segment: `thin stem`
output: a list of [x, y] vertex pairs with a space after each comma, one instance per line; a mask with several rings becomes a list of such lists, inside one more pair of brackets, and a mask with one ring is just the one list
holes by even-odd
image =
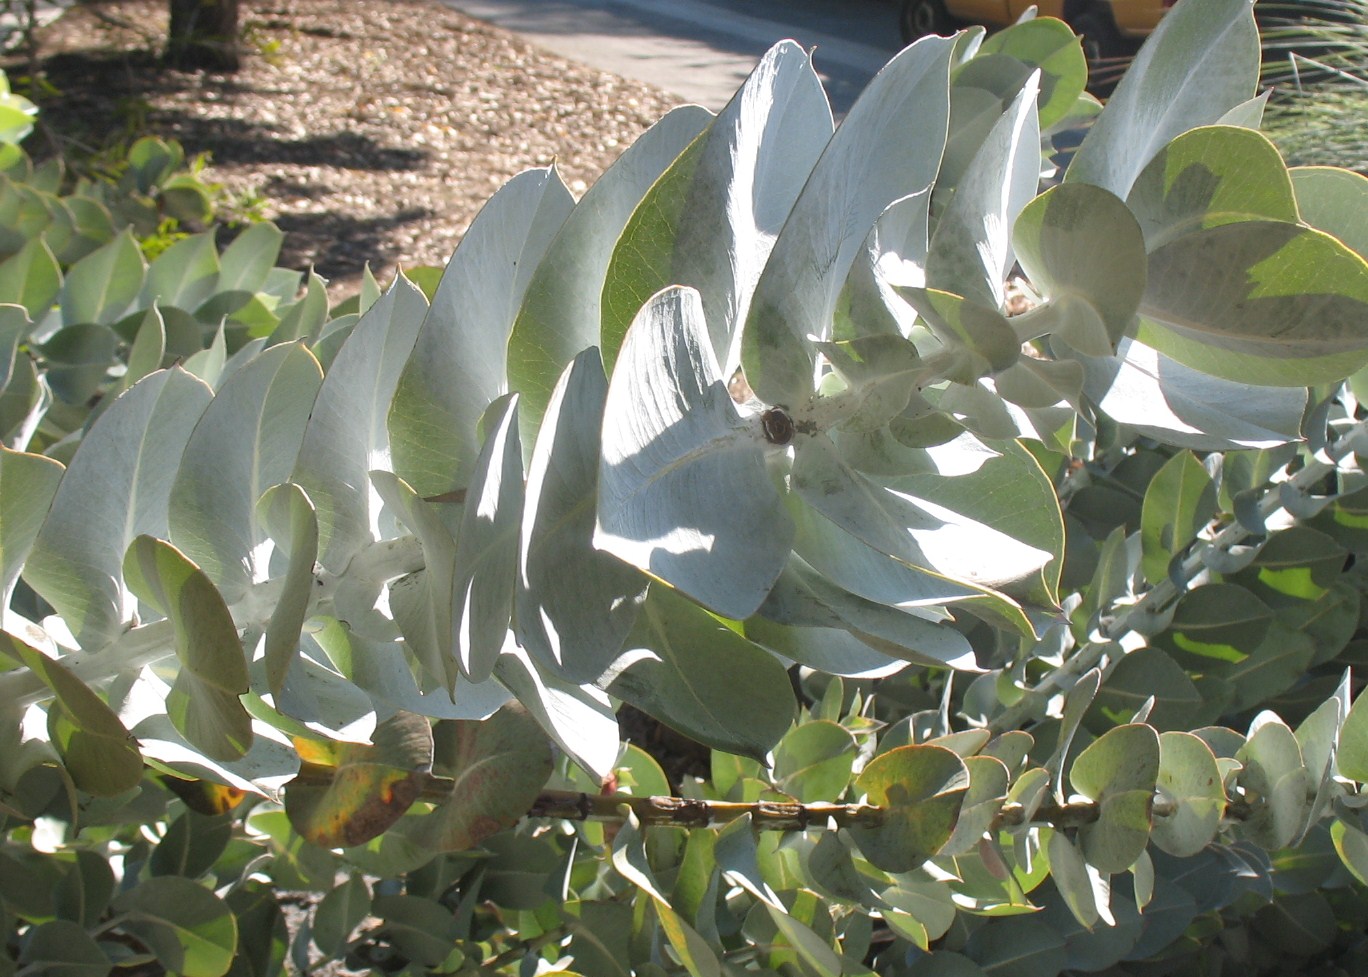
[[[1089, 642], [989, 723], [989, 728], [995, 732], [1013, 730], [1046, 717], [1048, 701], [1053, 695], [1070, 687], [1086, 672], [1099, 664], [1106, 655], [1117, 650], [1119, 639], [1138, 629], [1134, 624], [1165, 609], [1186, 590], [1186, 583], [1202, 572], [1210, 552], [1227, 552], [1255, 534], [1238, 520], [1221, 529], [1211, 540], [1194, 544], [1177, 573], [1158, 582], [1135, 603], [1127, 607], [1099, 629], [1100, 640]], [[1339, 462], [1358, 448], [1368, 452], [1368, 421], [1361, 421], [1322, 452], [1324, 460], [1314, 460], [1283, 483], [1267, 487], [1259, 501], [1258, 510], [1262, 519], [1266, 520], [1284, 507], [1289, 496], [1303, 495], [1314, 485], [1337, 471]], [[1124, 656], [1124, 652], [1114, 656], [1103, 668], [1103, 681]]]

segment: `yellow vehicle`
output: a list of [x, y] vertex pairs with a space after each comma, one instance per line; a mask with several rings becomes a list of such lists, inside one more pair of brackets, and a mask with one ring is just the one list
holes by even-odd
[[1037, 6], [1039, 15], [1062, 19], [1084, 38], [1084, 48], [1090, 63], [1132, 53], [1139, 42], [1152, 31], [1174, 0], [1016, 0], [901, 0], [899, 16], [901, 31], [905, 44], [927, 34], [945, 34], [968, 24], [979, 24], [994, 30], [1015, 23], [1030, 6]]

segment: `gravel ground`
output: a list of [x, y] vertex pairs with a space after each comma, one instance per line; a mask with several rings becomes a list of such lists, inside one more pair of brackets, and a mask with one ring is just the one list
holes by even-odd
[[[209, 178], [224, 185], [230, 206], [272, 219], [288, 234], [282, 264], [319, 270], [336, 298], [353, 293], [366, 261], [384, 282], [397, 266], [443, 265], [484, 200], [517, 171], [554, 162], [577, 196], [645, 129], [681, 100], [667, 93], [556, 57], [508, 33], [426, 0], [244, 0], [241, 15], [248, 42], [244, 68], [233, 76], [167, 72], [156, 63], [167, 20], [165, 0], [101, 0], [70, 12], [39, 34], [40, 67], [56, 92], [40, 100], [48, 131], [71, 145], [99, 146], [146, 132], [179, 139], [189, 153], [210, 152]], [[44, 153], [41, 133], [26, 144], [32, 153]], [[7, 67], [13, 78], [27, 69], [13, 60]]]

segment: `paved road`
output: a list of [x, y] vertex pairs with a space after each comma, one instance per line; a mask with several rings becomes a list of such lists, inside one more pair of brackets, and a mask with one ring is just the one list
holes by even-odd
[[561, 55], [627, 77], [647, 82], [714, 110], [720, 109], [749, 73], [758, 59], [775, 41], [790, 37], [815, 50], [814, 61], [838, 114], [843, 114], [871, 77], [899, 47], [894, 0], [502, 0], [444, 0], [451, 7], [517, 33]]

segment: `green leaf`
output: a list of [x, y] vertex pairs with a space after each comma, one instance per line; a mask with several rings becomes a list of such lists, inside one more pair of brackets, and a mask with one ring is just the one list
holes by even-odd
[[107, 977], [113, 968], [111, 960], [80, 924], [67, 920], [59, 919], [44, 923], [29, 930], [25, 937], [18, 961], [27, 973], [42, 974], [52, 977]]
[[673, 586], [726, 617], [741, 620], [754, 613], [785, 566], [793, 528], [765, 464], [765, 441], [758, 416], [742, 417], [728, 394], [706, 332], [699, 295], [690, 289], [671, 288], [655, 296], [632, 325], [610, 382], [604, 413], [603, 446], [599, 474], [598, 523], [595, 546]]
[[1141, 520], [1142, 570], [1150, 582], [1156, 583], [1167, 578], [1171, 562], [1175, 556], [1184, 552], [1217, 510], [1215, 484], [1201, 463], [1192, 453], [1184, 451], [1174, 455], [1153, 478], [1145, 494]]
[[839, 977], [844, 972], [841, 959], [832, 946], [812, 929], [789, 914], [766, 903], [765, 907], [779, 932], [794, 949], [802, 962], [806, 964], [810, 972], [823, 977]]
[[127, 917], [122, 924], [152, 950], [159, 962], [169, 970], [188, 977], [220, 977], [228, 971], [237, 949], [238, 934], [235, 915], [219, 897], [188, 879], [173, 876], [146, 879], [114, 900], [114, 909]]
[[834, 802], [840, 799], [849, 783], [856, 754], [856, 743], [850, 732], [836, 722], [826, 721], [811, 721], [793, 727], [775, 746], [773, 780], [778, 789], [804, 803], [824, 801]]
[[395, 472], [425, 498], [467, 487], [481, 442], [476, 427], [491, 403], [507, 391], [507, 344], [530, 277], [575, 203], [554, 167], [524, 171], [500, 189], [477, 215], [448, 264], [393, 397], [388, 422]]
[[232, 836], [233, 824], [229, 815], [208, 816], [187, 808], [171, 822], [164, 835], [153, 851], [148, 865], [153, 876], [175, 875], [196, 880], [210, 870], [224, 851]]
[[206, 386], [181, 370], [157, 372], [137, 383], [102, 414], [84, 437], [57, 492], [24, 571], [24, 578], [63, 616], [85, 652], [95, 652], [122, 633], [133, 608], [122, 582], [123, 552], [138, 534], [166, 535], [170, 473], [175, 470], [192, 428], [212, 396]]
[[979, 47], [977, 57], [1001, 54], [1017, 59], [1029, 67], [1038, 67], [1041, 71], [1039, 105], [1039, 128], [1045, 131], [1060, 122], [1072, 111], [1079, 96], [1083, 94], [1087, 73], [1087, 63], [1079, 39], [1063, 21], [1048, 17], [1038, 17], [1028, 20], [1022, 20], [985, 38]]
[[1342, 820], [1336, 819], [1330, 826], [1331, 835], [1335, 849], [1344, 864], [1361, 884], [1368, 885], [1368, 834], [1356, 827]]
[[631, 628], [648, 582], [644, 576], [593, 546], [603, 414], [607, 388], [597, 350], [589, 349], [574, 358], [552, 392], [529, 466], [519, 552], [519, 563], [514, 608], [519, 644], [570, 681], [594, 681], [611, 664]]
[[1254, 811], [1242, 824], [1242, 833], [1255, 843], [1269, 850], [1283, 848], [1297, 841], [1305, 825], [1305, 817], [1315, 786], [1303, 762], [1299, 745], [1292, 731], [1272, 713], [1264, 712], [1257, 717], [1249, 738], [1236, 754], [1236, 759], [1245, 764], [1236, 781], [1244, 789], [1246, 799]]
[[896, 748], [873, 758], [856, 779], [855, 787], [867, 795], [869, 803], [887, 807], [884, 823], [876, 827], [855, 826], [850, 829], [852, 837], [870, 862], [884, 871], [897, 873], [911, 871], [937, 853], [951, 838], [970, 786], [969, 772], [962, 760], [950, 750], [928, 745], [910, 745]]
[[509, 340], [508, 371], [510, 386], [522, 395], [522, 436], [530, 444], [562, 370], [582, 351], [598, 346], [602, 316], [601, 296], [616, 244], [639, 202], [663, 173], [713, 119], [701, 106], [686, 105], [677, 107], [644, 133], [604, 172], [567, 217], [531, 277]]
[[1078, 357], [1086, 371], [1086, 393], [1108, 417], [1164, 443], [1201, 450], [1221, 450], [1232, 447], [1268, 448], [1299, 439], [1301, 419], [1306, 407], [1306, 391], [1294, 388], [1269, 386], [1257, 387], [1211, 376], [1183, 364], [1146, 345], [1127, 338], [1121, 341], [1115, 357]]
[[14, 451], [0, 444], [0, 595], [6, 604], [46, 516], [64, 471], [60, 464], [44, 456]]
[[433, 735], [428, 719], [408, 713], [399, 713], [375, 727], [370, 744], [295, 738], [295, 745], [301, 760], [299, 775], [285, 786], [285, 809], [292, 827], [303, 838], [322, 848], [349, 847], [363, 844], [388, 830], [410, 807], [425, 787], [433, 759]]
[[1007, 110], [990, 131], [938, 220], [931, 239], [926, 269], [927, 284], [932, 288], [959, 295], [992, 308], [1002, 307], [1006, 278], [1016, 260], [1009, 235], [1018, 216], [1038, 190], [1040, 125], [1036, 112], [1039, 80], [1029, 79]]
[[[999, 759], [989, 756], [968, 756], [963, 758], [970, 777], [970, 783], [952, 837], [942, 849], [942, 854], [953, 856], [963, 855], [975, 850], [989, 832], [1007, 796], [1010, 777], [1007, 766]], [[944, 737], [940, 739], [941, 745], [949, 745]]]
[[1147, 272], [1143, 234], [1131, 211], [1116, 195], [1092, 185], [1067, 183], [1048, 190], [1025, 206], [1012, 229], [1018, 259], [1036, 289], [1049, 301], [1014, 324], [1025, 339], [1048, 332], [1087, 356], [1106, 356], [1112, 353], [1128, 330], [1145, 291]]
[[1151, 252], [1149, 281], [1141, 306], [1137, 339], [1186, 365], [1229, 380], [1272, 386], [1304, 386], [1343, 379], [1368, 362], [1368, 344], [1356, 327], [1368, 310], [1368, 262], [1328, 234], [1290, 222], [1251, 220], [1194, 231]]
[[736, 367], [738, 333], [751, 299], [757, 277], [813, 166], [833, 136], [832, 114], [808, 53], [791, 41], [772, 46], [745, 83], [704, 133], [673, 161], [642, 200], [619, 236], [603, 283], [601, 345], [606, 366], [612, 371], [630, 324], [650, 297], [669, 285], [689, 286], [699, 290], [714, 356], [728, 373]]
[[1335, 756], [1336, 767], [1343, 776], [1362, 783], [1368, 783], [1368, 694], [1359, 693], [1348, 712], [1339, 731], [1338, 745]]
[[1215, 756], [1205, 742], [1190, 733], [1171, 731], [1160, 734], [1160, 763], [1157, 785], [1162, 798], [1178, 806], [1174, 814], [1155, 818], [1152, 831], [1154, 843], [1169, 854], [1179, 857], [1195, 855], [1214, 840], [1226, 807], [1226, 796]]
[[1251, 129], [1228, 126], [1209, 126], [1192, 130], [1171, 141], [1145, 166], [1125, 201], [1135, 214], [1144, 233], [1146, 251], [1151, 251], [1188, 233], [1235, 222], [1261, 219], [1296, 223], [1299, 217], [1291, 179], [1278, 151], [1267, 137]]
[[411, 825], [408, 835], [428, 849], [442, 851], [461, 851], [477, 846], [488, 837], [510, 826], [529, 811], [552, 771], [552, 756], [547, 737], [536, 721], [521, 705], [511, 704], [484, 721], [457, 720], [440, 722], [435, 731], [434, 773], [454, 779], [450, 797], [440, 803], [432, 813]]
[[82, 682], [59, 660], [53, 659], [8, 633], [0, 632], [0, 653], [22, 664], [57, 696], [48, 709], [48, 720], [51, 740], [77, 787], [98, 796], [114, 796], [131, 789], [141, 780], [143, 763], [137, 744], [116, 714], [98, 695]]
[[1225, 112], [1247, 100], [1255, 91], [1260, 63], [1258, 35], [1249, 0], [1180, 2], [1164, 16], [1131, 65], [1069, 165], [1065, 180], [1096, 185], [1124, 198], [1147, 162], [1175, 137], [1192, 128], [1216, 122]]
[[[303, 341], [312, 345], [318, 338], [328, 318], [328, 304], [325, 280], [311, 271], [308, 278], [304, 297], [290, 306], [278, 323], [271, 331], [267, 340], [267, 346], [288, 342]], [[253, 329], [254, 336], [260, 334]]]
[[313, 507], [306, 493], [296, 485], [286, 483], [272, 487], [262, 496], [258, 505], [261, 521], [271, 536], [281, 544], [288, 563], [279, 597], [266, 629], [264, 653], [268, 685], [274, 698], [279, 702], [290, 666], [297, 654], [301, 634], [312, 603], [315, 586], [314, 568], [318, 549], [318, 526]]
[[[869, 546], [910, 567], [924, 569], [980, 587], [1022, 592], [1043, 602], [1052, 600], [1057, 567], [1048, 566], [1063, 549], [1062, 519], [1053, 520], [1051, 510], [1016, 504], [1026, 490], [1048, 506], [1054, 497], [1037, 465], [1019, 446], [983, 442], [967, 434], [953, 442], [927, 451], [939, 471], [880, 479], [860, 473], [846, 463], [826, 437], [805, 438], [797, 451], [791, 476], [792, 490], [816, 511]], [[1015, 500], [1005, 505], [995, 501], [1009, 497]], [[992, 561], [983, 560], [984, 553], [993, 553]]]
[[1170, 626], [1156, 641], [1169, 650], [1205, 658], [1234, 663], [1244, 661], [1264, 642], [1273, 615], [1267, 606], [1246, 588], [1226, 583], [1214, 583], [1194, 588], [1181, 598]]
[[[1008, 320], [993, 306], [934, 289], [902, 288], [897, 291], [909, 301], [943, 345], [940, 355], [932, 361], [936, 375], [960, 384], [971, 385], [980, 378], [1008, 369], [1018, 360], [1021, 343]], [[902, 433], [895, 427], [895, 436]]]
[[79, 261], [68, 270], [57, 299], [65, 325], [92, 323], [113, 323], [127, 311], [139, 294], [144, 283], [145, 265], [140, 251], [130, 229], [126, 229], [118, 237]]
[[149, 307], [155, 304], [164, 307], [175, 307], [188, 311], [194, 311], [219, 288], [219, 260], [214, 231], [192, 235], [174, 243], [157, 257], [148, 268], [138, 303], [139, 307]]
[[795, 706], [785, 668], [774, 658], [668, 587], [654, 586], [651, 590], [620, 658], [602, 681], [610, 693], [710, 747], [760, 759], [780, 740], [792, 721]]
[[41, 321], [51, 308], [61, 289], [62, 277], [58, 263], [42, 236], [31, 239], [18, 251], [0, 264], [0, 300], [22, 306], [33, 320]]
[[231, 760], [243, 757], [253, 740], [250, 718], [238, 698], [248, 692], [247, 664], [236, 628], [224, 600], [204, 573], [171, 544], [143, 534], [130, 543], [122, 568], [129, 590], [173, 624], [176, 654], [181, 664], [165, 704], [168, 717], [189, 743], [214, 759]]
[[259, 353], [228, 376], [196, 425], [185, 448], [169, 497], [170, 540], [199, 565], [230, 603], [241, 599], [250, 585], [270, 576], [268, 537], [258, 502], [267, 489], [287, 480], [295, 466], [313, 405], [324, 378], [318, 362], [302, 344], [282, 344]]
[[329, 958], [342, 957], [352, 933], [370, 914], [372, 903], [371, 893], [363, 877], [358, 874], [351, 874], [348, 879], [331, 890], [321, 899], [315, 911], [311, 929], [311, 936], [315, 945]]
[[1150, 835], [1152, 805], [1160, 767], [1160, 747], [1158, 735], [1152, 727], [1141, 724], [1129, 724], [1114, 728], [1095, 741], [1076, 758], [1070, 771], [1069, 780], [1073, 789], [1095, 802], [1098, 808], [1098, 820], [1079, 829], [1079, 841], [1086, 861], [1102, 872], [1116, 873], [1128, 870], [1144, 850]]
[[511, 620], [522, 512], [525, 496], [521, 446], [517, 422], [518, 395], [510, 394], [491, 403], [485, 422], [490, 432], [477, 456], [457, 538], [450, 603], [455, 654], [462, 673], [473, 683], [489, 679], [504, 644]]
[[979, 929], [964, 949], [988, 977], [1052, 977], [1063, 969], [1067, 960], [1067, 954], [1063, 938], [1051, 927], [1040, 919], [1029, 917], [1019, 917], [1011, 919], [994, 920], [992, 924]]
[[278, 258], [284, 235], [274, 224], [267, 222], [251, 223], [225, 248], [221, 256], [218, 287], [219, 291], [242, 291], [253, 293], [263, 290], [268, 274]]
[[756, 286], [742, 338], [742, 359], [748, 384], [766, 404], [796, 406], [806, 401], [813, 390], [815, 351], [809, 336], [828, 340], [841, 288], [876, 219], [895, 201], [930, 187], [939, 169], [949, 117], [948, 74], [954, 41], [926, 36], [893, 58], [863, 91], [819, 159], [788, 216]]
[[1290, 174], [1301, 221], [1338, 239], [1361, 256], [1368, 258], [1368, 195], [1368, 177], [1344, 168], [1327, 166], [1292, 167]]
[[308, 494], [318, 514], [320, 537], [320, 563], [331, 572], [342, 572], [359, 549], [373, 541], [372, 520], [378, 518], [378, 508], [372, 500], [368, 472], [376, 466], [372, 459], [383, 457], [390, 444], [385, 415], [427, 307], [421, 292], [401, 275], [380, 300], [357, 322], [332, 364], [317, 395], [292, 477]]
[[385, 928], [398, 951], [408, 959], [424, 966], [434, 968], [440, 966], [455, 952], [460, 933], [459, 924], [450, 909], [434, 900], [411, 895], [386, 894], [374, 897], [372, 913], [384, 920]]
[[1079, 924], [1089, 931], [1098, 923], [1104, 908], [1110, 914], [1108, 906], [1110, 895], [1109, 887], [1104, 880], [1093, 874], [1076, 846], [1071, 842], [1062, 830], [1051, 831], [1047, 846], [1051, 877], [1070, 911]]
[[1152, 696], [1155, 700], [1148, 722], [1158, 729], [1187, 729], [1208, 706], [1191, 679], [1170, 656], [1158, 648], [1148, 647], [1139, 649], [1124, 656], [1100, 690], [1087, 724], [1095, 730], [1124, 722]]
[[506, 650], [495, 667], [498, 684], [513, 693], [568, 756], [600, 783], [607, 783], [620, 752], [619, 731], [614, 705], [606, 694], [595, 686], [572, 684], [555, 676], [541, 673], [525, 652], [515, 646]]

